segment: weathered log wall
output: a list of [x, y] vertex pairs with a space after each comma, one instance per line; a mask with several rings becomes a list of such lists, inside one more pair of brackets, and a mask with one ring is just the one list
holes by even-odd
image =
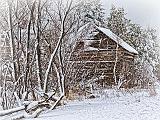
[[[108, 37], [107, 37], [100, 33], [101, 34], [96, 35], [94, 39], [90, 40], [89, 39], [85, 40], [80, 40], [82, 41], [77, 42], [76, 47], [69, 62], [73, 63], [73, 70], [71, 73], [70, 79], [74, 78], [75, 81], [82, 81], [82, 79], [86, 81], [86, 82], [92, 80], [98, 84], [99, 84], [104, 87], [107, 86], [111, 86], [116, 84], [114, 80], [113, 71], [116, 60], [116, 55], [117, 57], [116, 73], [117, 79], [121, 79], [122, 81], [126, 81], [122, 84], [124, 84], [124, 87], [127, 83], [128, 87], [132, 87], [134, 83], [133, 77], [134, 75], [134, 59], [135, 55], [134, 54], [129, 52], [120, 46], [119, 45], [117, 50], [117, 43]], [[87, 42], [87, 46], [85, 46], [85, 42]], [[72, 77], [72, 76], [76, 74], [76, 76]], [[89, 47], [88, 48], [88, 49], [85, 48]], [[96, 79], [95, 81], [93, 80]]]

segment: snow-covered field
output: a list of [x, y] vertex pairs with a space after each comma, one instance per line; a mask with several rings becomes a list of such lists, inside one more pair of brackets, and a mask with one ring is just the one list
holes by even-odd
[[[132, 94], [128, 93], [117, 92], [113, 90], [106, 90], [105, 93], [101, 93], [102, 97], [100, 98], [86, 100], [80, 101], [73, 101], [68, 103], [67, 105], [61, 106], [56, 109], [52, 111], [46, 111], [41, 114], [38, 118], [33, 119], [24, 119], [27, 120], [160, 120], [160, 89], [157, 90], [157, 95], [151, 97], [148, 92], [140, 91]], [[6, 117], [0, 118], [0, 120], [10, 120], [11, 116], [7, 118]]]
[[26, 119], [29, 120], [160, 120], [160, 91], [156, 91], [159, 93], [157, 96], [152, 96], [152, 97], [146, 92], [138, 92], [131, 95], [132, 94], [125, 94], [113, 92], [109, 91], [108, 93], [101, 98], [97, 99], [93, 99], [81, 101], [77, 101], [71, 102], [69, 104], [60, 107], [55, 110], [45, 113], [41, 114], [38, 118], [34, 119]]

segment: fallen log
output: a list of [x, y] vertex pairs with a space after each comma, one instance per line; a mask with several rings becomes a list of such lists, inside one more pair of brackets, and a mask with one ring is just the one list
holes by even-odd
[[11, 114], [17, 112], [24, 110], [25, 110], [26, 107], [24, 106], [19, 106], [21, 107], [14, 108], [7, 110], [0, 111], [0, 116], [3, 116]]
[[37, 109], [34, 113], [30, 114], [26, 113], [24, 113], [11, 117], [11, 120], [18, 120], [16, 119], [20, 120], [18, 119], [29, 118], [35, 118], [39, 116], [39, 114], [44, 110], [42, 109]]
[[[21, 114], [15, 117], [16, 119], [16, 117], [19, 118], [26, 118], [31, 117], [33, 118], [38, 117], [41, 112], [46, 108], [50, 109], [51, 110], [55, 109], [55, 107], [60, 105], [63, 103], [60, 103], [64, 95], [63, 95], [58, 98], [57, 98], [53, 96], [55, 94], [50, 95], [52, 96], [48, 96], [48, 98], [44, 100], [40, 101], [34, 101], [30, 102], [32, 101], [28, 102], [30, 101], [24, 101], [22, 104], [21, 102], [22, 106], [21, 106], [7, 110], [0, 111], [0, 116], [4, 116], [7, 115], [21, 111], [25, 110], [23, 111], [26, 113], [22, 114]], [[50, 100], [56, 102], [53, 105], [49, 102]]]

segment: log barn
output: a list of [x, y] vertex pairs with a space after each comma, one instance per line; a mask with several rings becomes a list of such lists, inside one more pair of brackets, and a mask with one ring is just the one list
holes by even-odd
[[70, 72], [69, 79], [75, 83], [80, 82], [83, 87], [89, 85], [99, 87], [106, 87], [104, 88], [111, 87], [117, 85], [121, 87], [133, 87], [135, 83], [134, 78], [134, 59], [138, 54], [138, 52], [132, 47], [119, 37], [108, 29], [96, 26], [97, 25], [86, 25], [85, 27], [81, 28], [80, 34], [77, 41], [69, 61], [71, 63], [72, 67], [72, 71]]

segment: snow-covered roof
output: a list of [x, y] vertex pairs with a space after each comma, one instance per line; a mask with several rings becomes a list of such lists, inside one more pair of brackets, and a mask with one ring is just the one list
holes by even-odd
[[138, 52], [132, 47], [124, 41], [119, 37], [112, 32], [108, 29], [100, 27], [97, 27], [98, 30], [102, 32], [107, 36], [113, 40], [117, 43], [122, 47], [128, 51], [135, 54], [138, 54]]

